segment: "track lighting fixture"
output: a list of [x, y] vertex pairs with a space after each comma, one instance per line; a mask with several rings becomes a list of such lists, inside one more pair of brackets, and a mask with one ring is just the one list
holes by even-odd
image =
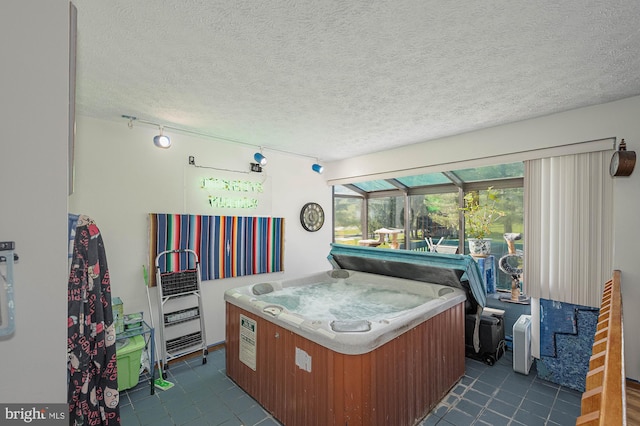
[[169, 124], [165, 126], [157, 122], [141, 119], [131, 115], [121, 115], [122, 118], [127, 120], [129, 129], [133, 129], [134, 123], [141, 123], [159, 128], [159, 134], [153, 138], [154, 145], [159, 148], [166, 149], [171, 146], [171, 140], [169, 136], [163, 134], [164, 128], [170, 129], [178, 132], [196, 136], [210, 138], [221, 141], [230, 143], [252, 147], [254, 149], [259, 147], [259, 151], [254, 153], [253, 159], [256, 163], [251, 163], [251, 172], [261, 172], [263, 167], [267, 164], [267, 159], [263, 154], [263, 149], [274, 151], [286, 154], [309, 158], [316, 161], [311, 167], [314, 172], [321, 174], [324, 168], [319, 162], [318, 158], [310, 155], [300, 154], [293, 152], [246, 143], [242, 141], [215, 135], [203, 133], [191, 130], [185, 128], [175, 127]]
[[267, 158], [261, 153], [260, 152], [256, 152], [254, 155], [254, 160], [261, 166], [265, 166], [267, 163]]
[[163, 135], [163, 128], [161, 125], [159, 128], [160, 134], [154, 137], [153, 140], [155, 146], [161, 148], [166, 149], [170, 147], [171, 145], [171, 141], [169, 137], [165, 135]]

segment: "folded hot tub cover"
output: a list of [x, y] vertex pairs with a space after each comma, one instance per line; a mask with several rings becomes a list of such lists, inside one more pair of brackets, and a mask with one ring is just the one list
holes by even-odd
[[[347, 269], [450, 286], [462, 289], [467, 293], [467, 298], [481, 307], [486, 306], [486, 289], [478, 265], [470, 255], [449, 254], [376, 248], [336, 244], [332, 244], [328, 259], [335, 269]], [[471, 311], [477, 311], [474, 306]]]

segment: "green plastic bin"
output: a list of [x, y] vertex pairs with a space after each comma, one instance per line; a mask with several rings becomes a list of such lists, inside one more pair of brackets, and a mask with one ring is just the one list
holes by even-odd
[[145, 342], [143, 336], [137, 335], [116, 342], [117, 367], [118, 385], [118, 391], [133, 388], [138, 384], [141, 364], [141, 359], [142, 351], [145, 346]]

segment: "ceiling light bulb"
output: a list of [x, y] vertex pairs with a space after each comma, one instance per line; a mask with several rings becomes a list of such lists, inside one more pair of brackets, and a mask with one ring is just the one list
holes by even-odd
[[162, 135], [156, 135], [153, 140], [155, 145], [160, 148], [164, 148], [165, 149], [170, 147], [171, 145], [170, 139], [168, 136]]
[[166, 149], [170, 147], [171, 145], [171, 141], [169, 137], [165, 135], [163, 135], [163, 128], [161, 127], [158, 129], [160, 130], [160, 134], [154, 137], [153, 140], [155, 146], [161, 148]]

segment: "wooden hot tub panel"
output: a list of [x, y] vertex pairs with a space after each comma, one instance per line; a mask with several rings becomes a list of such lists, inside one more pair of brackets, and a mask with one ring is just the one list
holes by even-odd
[[[287, 426], [334, 425], [362, 426], [414, 425], [431, 411], [464, 374], [464, 304], [460, 303], [407, 331], [373, 351], [360, 355], [346, 355], [333, 351], [227, 302], [226, 307], [226, 374], [281, 422]], [[240, 360], [240, 314], [256, 321], [256, 367], [255, 371]], [[296, 362], [296, 352], [303, 362]], [[303, 360], [310, 360], [308, 367]]]

